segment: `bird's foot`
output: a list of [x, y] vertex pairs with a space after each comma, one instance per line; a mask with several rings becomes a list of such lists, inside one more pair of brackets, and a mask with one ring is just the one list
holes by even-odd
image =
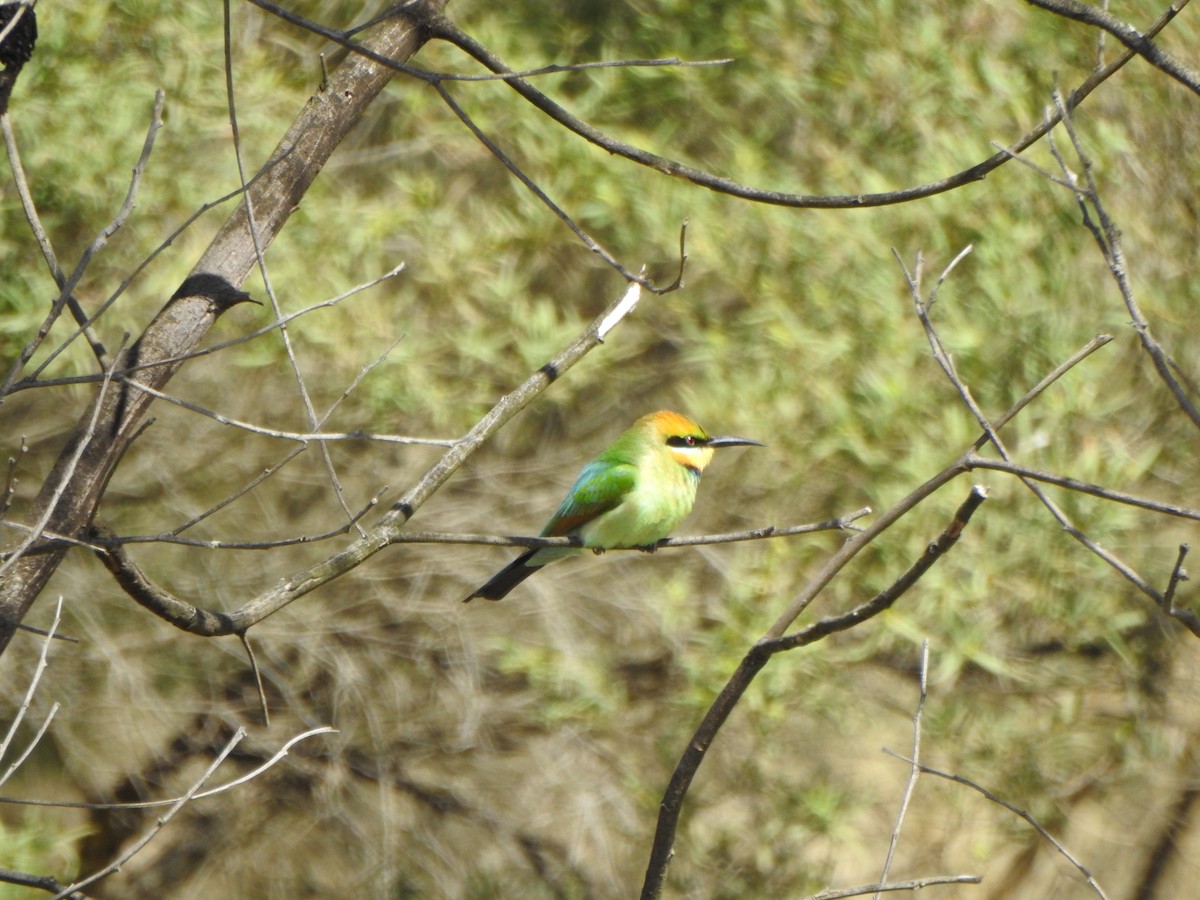
[[638, 545], [635, 549], [645, 553], [653, 553], [657, 551], [659, 545], [656, 543], [652, 544], [644, 545]]

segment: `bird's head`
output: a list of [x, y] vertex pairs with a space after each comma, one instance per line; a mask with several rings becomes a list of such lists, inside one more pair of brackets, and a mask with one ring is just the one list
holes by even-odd
[[695, 422], [677, 412], [662, 410], [643, 417], [638, 424], [651, 438], [654, 443], [665, 448], [676, 462], [699, 475], [711, 461], [715, 449], [722, 447], [751, 445], [764, 446], [760, 442], [745, 438], [732, 436], [710, 436]]

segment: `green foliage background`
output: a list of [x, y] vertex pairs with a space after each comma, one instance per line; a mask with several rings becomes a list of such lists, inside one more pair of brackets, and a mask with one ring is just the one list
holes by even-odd
[[[255, 629], [274, 718], [263, 728], [240, 647], [181, 635], [138, 610], [84, 553], [70, 559], [34, 612], [40, 626], [64, 596], [63, 631], [83, 641], [55, 647], [34, 706], [64, 705], [39, 749], [4, 790], [11, 795], [96, 800], [167, 797], [186, 788], [237, 722], [252, 730], [231, 768], [249, 769], [304, 726], [335, 725], [240, 793], [197, 803], [113, 880], [112, 896], [513, 896], [630, 896], [640, 882], [663, 786], [700, 717], [741, 657], [841, 539], [827, 536], [588, 559], [545, 571], [502, 605], [457, 603], [508, 557], [475, 547], [396, 548]], [[865, 505], [882, 512], [970, 445], [978, 430], [931, 359], [895, 259], [925, 255], [927, 284], [968, 243], [975, 248], [942, 288], [934, 319], [980, 405], [996, 415], [1097, 332], [1117, 339], [1026, 410], [1005, 432], [1021, 463], [1196, 508], [1197, 439], [1154, 374], [1070, 193], [1016, 163], [977, 184], [910, 205], [851, 211], [790, 210], [746, 204], [631, 165], [567, 135], [498, 82], [453, 85], [454, 96], [548, 194], [629, 267], [672, 279], [681, 222], [689, 221], [686, 290], [645, 301], [633, 317], [476, 456], [413, 522], [421, 529], [535, 533], [587, 457], [648, 409], [680, 408], [713, 430], [757, 436], [768, 449], [724, 453], [707, 475], [688, 533], [828, 519]], [[931, 682], [922, 743], [927, 762], [974, 779], [1040, 818], [1119, 896], [1136, 880], [1180, 790], [1196, 778], [1195, 643], [1058, 528], [1027, 491], [1002, 476], [976, 473], [992, 495], [955, 551], [886, 617], [768, 666], [718, 739], [693, 788], [669, 876], [672, 897], [790, 896], [877, 877], [907, 770], [878, 749], [909, 750], [921, 639], [931, 641]], [[515, 68], [616, 58], [733, 59], [719, 68], [609, 68], [541, 78], [538, 85], [583, 118], [624, 140], [759, 187], [817, 194], [879, 192], [931, 181], [972, 165], [1033, 127], [1056, 88], [1079, 83], [1096, 62], [1095, 33], [1015, 2], [453, 2], [449, 14]], [[318, 410], [336, 401], [362, 367], [399, 341], [326, 426], [452, 439], [620, 294], [624, 285], [503, 170], [425, 86], [399, 77], [326, 169], [267, 257], [282, 309], [299, 310], [406, 262], [401, 278], [296, 321], [289, 330]], [[10, 116], [45, 227], [67, 269], [118, 208], [143, 139], [155, 86], [167, 91], [167, 116], [131, 219], [91, 264], [78, 295], [93, 309], [192, 212], [238, 185], [224, 89], [220, 5], [98, 2], [40, 7], [38, 52], [18, 83]], [[1196, 373], [1199, 123], [1195, 96], [1135, 60], [1076, 113], [1106, 203], [1122, 229], [1137, 295], [1159, 338]], [[122, 533], [152, 534], [173, 528], [245, 484], [291, 448], [164, 404], [113, 480], [102, 518]], [[985, 887], [962, 896], [1087, 896], [1086, 884], [1021, 822], [961, 788], [922, 780], [894, 875], [979, 871]], [[248, 5], [232, 9], [238, 123], [250, 172], [262, 162], [320, 78], [318, 52], [339, 53]], [[286, 353], [275, 334], [186, 366], [172, 393], [237, 419], [291, 431], [308, 429]], [[222, 540], [262, 540], [325, 531], [341, 521], [324, 463], [313, 446], [275, 478], [187, 533]], [[332, 549], [332, 542], [272, 554], [143, 546], [136, 558], [162, 586], [208, 607], [233, 607]], [[0, 810], [8, 866], [71, 878], [153, 817]], [[0, 190], [0, 359], [10, 360], [37, 327], [54, 292], [8, 179]], [[1195, 526], [1072, 494], [1055, 495], [1082, 529], [1160, 586]], [[939, 531], [968, 488], [954, 483], [875, 544], [820, 598], [810, 617], [842, 610], [889, 584]], [[5, 403], [0, 441], [10, 455], [26, 440], [14, 519], [40, 483], [92, 388], [25, 391]], [[139, 331], [187, 272], [230, 208], [226, 203], [183, 233], [137, 278], [100, 327], [110, 347]], [[387, 484], [394, 499], [439, 450], [358, 442], [330, 447], [352, 509]], [[28, 635], [5, 655], [0, 696], [11, 715], [40, 648]], [[365, 19], [361, 3], [295, 2], [299, 13], [338, 26]], [[1200, 43], [1195, 14], [1185, 10], [1160, 43], [1186, 60]], [[213, 342], [269, 323], [269, 309], [241, 307], [221, 320]], [[427, 69], [477, 71], [453, 47], [430, 45], [414, 61]], [[48, 368], [48, 378], [91, 371], [78, 345]], [[1117, 3], [1113, 14], [1144, 25], [1160, 11], [1154, 3]], [[1172, 876], [1187, 885], [1195, 870], [1181, 845]], [[1053, 165], [1042, 144], [1028, 158]]]

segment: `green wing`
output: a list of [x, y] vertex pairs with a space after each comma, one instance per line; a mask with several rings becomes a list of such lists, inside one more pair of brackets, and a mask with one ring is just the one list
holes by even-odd
[[602, 514], [618, 506], [635, 485], [636, 469], [632, 465], [597, 459], [585, 466], [559, 508], [541, 532], [542, 537], [569, 535], [584, 524]]

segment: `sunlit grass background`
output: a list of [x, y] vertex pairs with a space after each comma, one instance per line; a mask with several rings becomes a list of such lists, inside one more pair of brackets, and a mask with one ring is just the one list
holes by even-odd
[[[274, 714], [270, 729], [257, 724], [255, 693], [239, 646], [182, 635], [138, 610], [90, 557], [72, 556], [33, 613], [45, 625], [60, 594], [71, 645], [55, 645], [34, 709], [64, 704], [40, 749], [3, 790], [24, 797], [100, 800], [167, 797], [185, 790], [237, 722], [250, 724], [244, 769], [307, 726], [333, 724], [339, 734], [310, 741], [254, 785], [192, 806], [112, 882], [111, 896], [630, 896], [640, 882], [663, 786], [702, 713], [743, 655], [841, 539], [818, 537], [593, 558], [543, 571], [502, 605], [457, 603], [510, 555], [476, 547], [396, 547], [254, 629]], [[628, 267], [673, 279], [681, 222], [689, 221], [686, 289], [653, 298], [475, 457], [413, 520], [420, 529], [536, 533], [586, 459], [646, 410], [680, 408], [714, 431], [756, 436], [767, 449], [724, 452], [707, 474], [687, 533], [824, 520], [867, 505], [883, 511], [969, 446], [978, 429], [932, 361], [893, 250], [910, 266], [923, 253], [927, 284], [967, 244], [975, 247], [942, 288], [933, 318], [979, 403], [994, 416], [1098, 332], [1117, 339], [1038, 400], [1005, 431], [1020, 462], [1195, 508], [1196, 438], [1140, 351], [1121, 300], [1068, 192], [1015, 163], [964, 189], [909, 205], [844, 212], [752, 206], [631, 165], [568, 135], [498, 82], [452, 85], [454, 96], [548, 194]], [[1195, 647], [1119, 577], [1069, 539], [1020, 485], [977, 472], [992, 494], [957, 549], [882, 619], [768, 666], [709, 753], [685, 811], [668, 886], [673, 897], [789, 896], [877, 878], [907, 770], [878, 749], [909, 750], [921, 639], [931, 643], [931, 682], [923, 736], [926, 761], [975, 779], [1040, 818], [1119, 896], [1137, 880], [1181, 784], [1195, 780]], [[974, 164], [1036, 125], [1056, 88], [1071, 89], [1096, 63], [1095, 34], [1015, 2], [575, 2], [451, 3], [449, 14], [515, 68], [616, 58], [733, 59], [721, 67], [587, 70], [537, 81], [570, 110], [624, 140], [759, 187], [814, 194], [883, 191], [934, 180]], [[336, 402], [361, 369], [399, 341], [326, 426], [452, 439], [588, 323], [624, 286], [480, 146], [425, 85], [399, 77], [321, 175], [266, 258], [285, 312], [322, 300], [406, 262], [403, 276], [289, 326], [317, 410]], [[38, 53], [20, 78], [10, 113], [41, 216], [67, 269], [116, 211], [143, 140], [155, 87], [166, 90], [168, 111], [132, 217], [91, 264], [77, 294], [93, 309], [192, 212], [238, 185], [224, 85], [220, 5], [98, 2], [40, 7]], [[1147, 316], [1186, 371], [1197, 372], [1197, 99], [1135, 60], [1075, 115]], [[121, 533], [154, 534], [174, 527], [241, 487], [292, 448], [161, 403], [111, 483], [101, 518]], [[985, 887], [964, 896], [1086, 896], [1084, 881], [1017, 819], [961, 788], [922, 780], [894, 875], [981, 872]], [[317, 53], [337, 51], [249, 6], [234, 5], [232, 29], [238, 124], [253, 172], [322, 77]], [[282, 342], [274, 335], [187, 365], [170, 392], [237, 419], [291, 431], [309, 428]], [[154, 818], [0, 808], [0, 865], [67, 877], [103, 862]], [[162, 587], [210, 608], [234, 607], [345, 541], [270, 553], [136, 547], [135, 558]], [[345, 519], [313, 446], [262, 487], [187, 533], [224, 540], [262, 540], [323, 532]], [[0, 191], [0, 356], [13, 358], [55, 295], [8, 178]], [[1079, 526], [1160, 587], [1195, 526], [1071, 494], [1054, 494]], [[946, 489], [861, 555], [810, 613], [839, 611], [889, 584], [942, 528], [969, 485]], [[0, 411], [6, 455], [25, 438], [16, 513], [35, 491], [92, 389], [67, 387], [17, 394]], [[204, 215], [139, 277], [99, 327], [110, 347], [145, 327], [232, 207]], [[386, 486], [392, 500], [437, 456], [437, 449], [348, 442], [329, 449], [352, 509]], [[25, 635], [3, 660], [5, 712], [17, 704], [40, 647]], [[294, 2], [295, 11], [338, 27], [367, 18], [362, 3]], [[269, 323], [268, 308], [240, 306], [218, 323], [213, 342]], [[1200, 37], [1190, 9], [1164, 35], [1161, 45], [1187, 60]], [[454, 48], [431, 44], [413, 61], [428, 69], [476, 71]], [[77, 345], [49, 368], [47, 378], [90, 372], [86, 348]], [[1144, 27], [1160, 10], [1145, 2], [1111, 4], [1112, 13]], [[1181, 847], [1173, 877], [1188, 885], [1196, 867]]]

